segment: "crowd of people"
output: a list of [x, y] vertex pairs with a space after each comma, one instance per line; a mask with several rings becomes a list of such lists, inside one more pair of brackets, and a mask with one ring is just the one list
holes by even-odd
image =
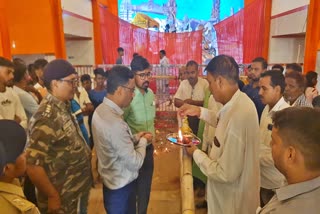
[[[90, 190], [94, 184], [91, 166], [92, 148], [96, 149], [98, 171], [102, 181], [103, 201], [107, 214], [136, 213], [147, 213], [154, 167], [153, 155], [155, 135], [154, 123], [156, 108], [156, 100], [154, 92], [149, 88], [152, 67], [146, 58], [135, 54], [129, 67], [116, 65], [108, 72], [99, 67], [94, 70], [94, 89], [91, 76], [86, 74], [79, 77], [73, 66], [65, 60], [58, 59], [48, 62], [41, 58], [29, 66], [21, 59], [10, 60], [0, 56], [0, 213], [87, 213]], [[303, 76], [301, 67], [297, 64], [289, 64], [285, 69], [280, 65], [275, 65], [269, 71], [266, 59], [258, 57], [253, 60], [248, 71], [249, 84], [244, 85], [239, 78], [239, 66], [231, 56], [220, 55], [213, 58], [206, 67], [207, 75], [206, 79], [199, 77], [199, 63], [191, 60], [179, 70], [182, 80], [174, 97], [174, 104], [178, 109], [179, 117], [186, 117], [193, 133], [200, 136], [203, 142], [200, 147], [192, 144], [185, 148], [206, 178], [206, 199], [209, 213], [243, 214], [248, 213], [317, 213], [320, 208], [317, 202], [320, 198], [320, 111], [319, 104], [320, 100], [316, 87], [317, 74], [311, 71]], [[170, 64], [163, 49], [159, 54], [163, 68]], [[117, 64], [122, 64], [123, 49], [118, 48], [119, 57]]]

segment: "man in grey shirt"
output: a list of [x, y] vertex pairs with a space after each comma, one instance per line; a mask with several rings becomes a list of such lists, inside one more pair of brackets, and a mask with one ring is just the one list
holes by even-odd
[[152, 134], [148, 132], [140, 132], [135, 135], [132, 134], [128, 125], [123, 119], [123, 108], [128, 107], [134, 96], [135, 85], [134, 74], [130, 69], [124, 66], [114, 66], [109, 73], [107, 81], [107, 96], [104, 98], [103, 103], [98, 106], [93, 115], [92, 124], [92, 128], [93, 138], [96, 146], [98, 161], [98, 171], [102, 178], [104, 184], [103, 188], [104, 206], [108, 214], [130, 213], [135, 213], [136, 209], [135, 190], [135, 181], [138, 176], [138, 172], [142, 165], [145, 157], [147, 144], [152, 142]]
[[257, 212], [261, 214], [302, 214], [300, 213], [315, 214], [320, 212], [320, 154], [320, 127], [319, 123], [320, 119], [320, 109], [314, 109], [306, 107], [292, 107], [274, 113], [273, 118], [272, 139], [270, 144], [272, 149], [272, 155], [276, 167], [287, 179], [288, 185], [275, 190], [276, 194], [267, 205]]

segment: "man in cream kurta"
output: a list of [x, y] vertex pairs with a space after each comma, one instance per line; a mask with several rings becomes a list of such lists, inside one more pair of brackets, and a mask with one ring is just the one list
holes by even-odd
[[187, 148], [188, 153], [193, 155], [194, 160], [204, 174], [208, 177], [207, 190], [208, 214], [249, 214], [254, 213], [259, 205], [259, 145], [257, 141], [259, 138], [259, 133], [258, 116], [254, 104], [247, 95], [241, 92], [238, 88], [238, 65], [232, 57], [224, 55], [220, 55], [211, 60], [206, 69], [208, 72], [209, 87], [216, 101], [224, 105], [220, 110], [217, 115], [207, 109], [186, 104], [179, 109], [181, 115], [195, 115], [199, 117], [212, 125], [216, 125], [216, 130], [212, 145], [209, 156], [193, 145]]
[[282, 97], [270, 111], [269, 105], [266, 106], [262, 113], [260, 125], [260, 156], [261, 178], [261, 187], [268, 189], [273, 189], [281, 187], [285, 184], [285, 179], [283, 175], [275, 168], [274, 163], [272, 157], [270, 144], [271, 138], [271, 127], [267, 127], [272, 124], [272, 116], [274, 112], [282, 110], [291, 106], [285, 101], [283, 97]]
[[[209, 155], [212, 147], [212, 139], [214, 139], [216, 127], [209, 124], [210, 123], [205, 123], [203, 134], [202, 151], [206, 152]], [[208, 102], [208, 109], [214, 112], [218, 112], [222, 107], [221, 103], [216, 102], [212, 95], [210, 95]]]
[[272, 198], [274, 194], [274, 189], [281, 187], [286, 183], [286, 179], [278, 170], [275, 166], [272, 157], [271, 147], [270, 144], [271, 140], [272, 120], [272, 115], [277, 111], [290, 107], [290, 105], [285, 101], [283, 97], [283, 93], [285, 88], [285, 78], [281, 72], [275, 70], [271, 70], [263, 73], [261, 76], [259, 83], [259, 95], [262, 102], [266, 106], [263, 111], [261, 116], [260, 125], [260, 156], [259, 154], [260, 161], [261, 181], [260, 198], [261, 202], [261, 206], [265, 205]]

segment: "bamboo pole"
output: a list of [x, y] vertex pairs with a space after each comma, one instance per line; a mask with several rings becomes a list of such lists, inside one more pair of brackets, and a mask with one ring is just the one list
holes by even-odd
[[193, 185], [192, 170], [192, 157], [188, 156], [184, 147], [181, 147], [180, 152], [180, 176], [182, 207], [182, 214], [194, 214], [195, 212], [194, 199]]

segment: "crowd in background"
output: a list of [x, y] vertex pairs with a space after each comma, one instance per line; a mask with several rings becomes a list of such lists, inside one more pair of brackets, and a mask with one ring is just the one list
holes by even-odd
[[[86, 74], [79, 77], [73, 66], [65, 60], [58, 59], [48, 62], [42, 58], [29, 65], [19, 58], [11, 60], [0, 57], [0, 125], [1, 129], [0, 146], [0, 204], [5, 213], [21, 213], [27, 211], [31, 213], [87, 213], [87, 209], [90, 189], [94, 185], [91, 166], [91, 151], [95, 145], [98, 159], [98, 171], [103, 183], [104, 206], [108, 214], [117, 213], [146, 213], [150, 196], [153, 171], [153, 143], [155, 136], [154, 123], [156, 107], [155, 95], [149, 87], [152, 67], [146, 58], [135, 53], [129, 68], [122, 65], [117, 65], [107, 72], [100, 68], [94, 69], [94, 85], [90, 75]], [[208, 213], [300, 213], [304, 211], [308, 213], [316, 213], [320, 208], [316, 201], [320, 199], [320, 161], [318, 156], [320, 149], [320, 109], [320, 100], [317, 89], [317, 73], [313, 71], [303, 74], [301, 66], [297, 64], [288, 64], [285, 69], [280, 65], [274, 65], [271, 70], [267, 70], [268, 65], [266, 60], [260, 57], [253, 59], [248, 69], [249, 84], [244, 84], [239, 78], [239, 66], [231, 56], [219, 55], [212, 59], [206, 67], [208, 74], [205, 80], [199, 76], [199, 64], [192, 59], [179, 69], [180, 85], [174, 97], [174, 104], [178, 109], [179, 117], [186, 117], [192, 132], [203, 140], [200, 146], [190, 145], [187, 150], [204, 176], [206, 185]], [[170, 64], [164, 49], [160, 53], [160, 64], [164, 68]], [[115, 64], [122, 64], [123, 48], [117, 48], [119, 56]], [[23, 176], [23, 193], [17, 178]]]

